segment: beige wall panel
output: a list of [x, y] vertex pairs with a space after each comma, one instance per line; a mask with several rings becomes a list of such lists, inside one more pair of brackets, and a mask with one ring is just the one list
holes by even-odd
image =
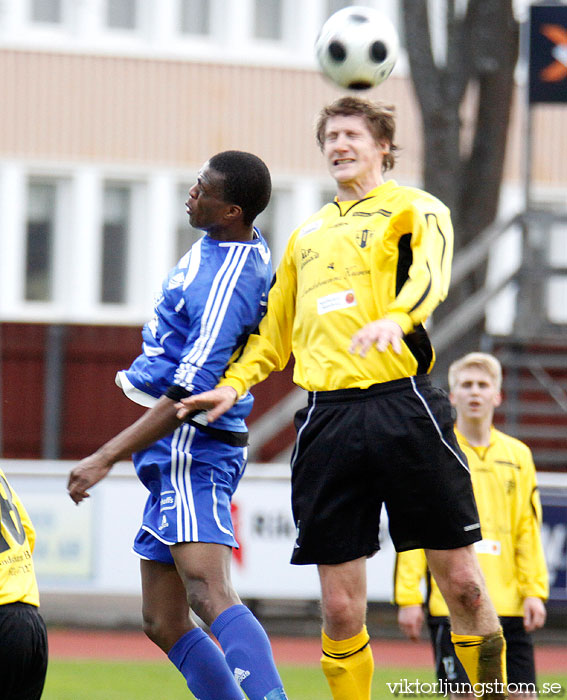
[[[251, 150], [263, 157], [274, 171], [285, 174], [324, 175], [324, 167], [313, 138], [313, 122], [320, 106], [342, 93], [314, 71], [148, 59], [0, 50], [0, 93], [3, 99], [0, 114], [0, 155], [30, 159], [105, 162], [194, 169], [213, 153], [228, 148]], [[367, 95], [396, 105], [398, 117], [397, 140], [401, 148], [395, 176], [404, 182], [419, 182], [421, 169], [421, 124], [410, 81], [394, 77]], [[567, 183], [567, 109], [563, 106], [547, 106], [534, 109], [534, 183]], [[523, 130], [523, 102], [518, 98], [514, 108], [505, 171], [507, 180], [517, 181], [522, 175], [524, 144]]]
[[[192, 168], [198, 166], [212, 153], [229, 148], [251, 150], [264, 157], [272, 168], [282, 173], [323, 174], [322, 160], [313, 140], [313, 126], [316, 113], [323, 104], [341, 93], [313, 71], [227, 65], [4, 50], [0, 52], [0, 81], [4, 105], [0, 113], [0, 153], [12, 157], [80, 161], [89, 160]], [[399, 122], [398, 139], [402, 147], [398, 177], [418, 178], [420, 150], [417, 140], [417, 113], [407, 81], [393, 78], [368, 95], [397, 105]]]

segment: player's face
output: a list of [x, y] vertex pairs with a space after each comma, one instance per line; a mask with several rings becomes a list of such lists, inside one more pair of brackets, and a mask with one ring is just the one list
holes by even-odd
[[363, 190], [367, 182], [370, 190], [378, 183], [382, 181], [382, 164], [384, 153], [388, 151], [387, 143], [377, 144], [366, 123], [364, 117], [356, 115], [345, 116], [340, 115], [329, 118], [326, 124], [323, 151], [329, 172], [339, 185], [348, 186], [362, 185]]
[[501, 395], [495, 386], [491, 377], [485, 370], [480, 367], [471, 366], [463, 369], [459, 372], [456, 385], [451, 392], [451, 401], [460, 417], [470, 420], [476, 420], [491, 419], [495, 408], [501, 404]]
[[198, 174], [196, 183], [190, 188], [186, 208], [192, 226], [201, 230], [210, 231], [223, 226], [223, 218], [230, 206], [224, 199], [224, 176], [217, 171], [211, 168], [207, 161], [201, 169]]

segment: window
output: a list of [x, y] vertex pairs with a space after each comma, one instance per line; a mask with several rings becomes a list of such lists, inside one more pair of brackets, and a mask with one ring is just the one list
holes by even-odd
[[51, 301], [53, 296], [53, 256], [55, 232], [55, 216], [57, 191], [55, 183], [30, 180], [28, 187], [28, 203], [26, 235], [25, 278], [25, 299], [29, 301]]
[[126, 30], [135, 29], [137, 24], [137, 0], [107, 0], [107, 23], [108, 27], [116, 29], [124, 29]]
[[282, 29], [283, 25], [283, 13], [282, 0], [255, 0], [255, 16], [254, 37], [262, 39], [281, 40], [283, 35]]
[[182, 33], [190, 34], [205, 35], [210, 34], [210, 0], [180, 0], [181, 4], [181, 18], [180, 27]]
[[61, 0], [32, 0], [31, 9], [31, 16], [32, 22], [45, 23], [62, 23], [62, 13]]
[[178, 187], [176, 212], [178, 213], [177, 222], [176, 249], [176, 262], [185, 254], [198, 239], [204, 235], [203, 231], [193, 228], [190, 224], [185, 205], [188, 198], [188, 194], [189, 190], [192, 185], [181, 185]]
[[104, 189], [103, 212], [102, 257], [102, 275], [100, 297], [101, 303], [126, 303], [128, 258], [128, 243], [130, 224], [130, 213], [131, 191], [128, 186], [116, 184], [107, 184]]

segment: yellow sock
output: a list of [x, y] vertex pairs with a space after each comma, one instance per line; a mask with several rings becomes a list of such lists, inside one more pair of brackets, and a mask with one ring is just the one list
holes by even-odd
[[364, 626], [359, 634], [346, 640], [332, 640], [322, 631], [322, 650], [321, 665], [330, 687], [333, 700], [370, 700], [372, 678], [374, 667], [373, 658], [366, 626]]
[[467, 674], [474, 693], [479, 697], [494, 699], [507, 697], [506, 646], [501, 627], [497, 633], [485, 636], [461, 635], [451, 633], [451, 638], [457, 655]]

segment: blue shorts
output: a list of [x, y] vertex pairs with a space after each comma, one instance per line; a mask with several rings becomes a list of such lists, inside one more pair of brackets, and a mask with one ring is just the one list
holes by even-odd
[[237, 548], [231, 517], [231, 500], [246, 466], [247, 447], [235, 447], [219, 441], [187, 424], [183, 424], [171, 435], [157, 442], [147, 449], [133, 455], [133, 461], [139, 478], [150, 493], [145, 505], [142, 524], [134, 542], [134, 552], [143, 558], [173, 564], [169, 546], [182, 542], [205, 542], [221, 544]]

